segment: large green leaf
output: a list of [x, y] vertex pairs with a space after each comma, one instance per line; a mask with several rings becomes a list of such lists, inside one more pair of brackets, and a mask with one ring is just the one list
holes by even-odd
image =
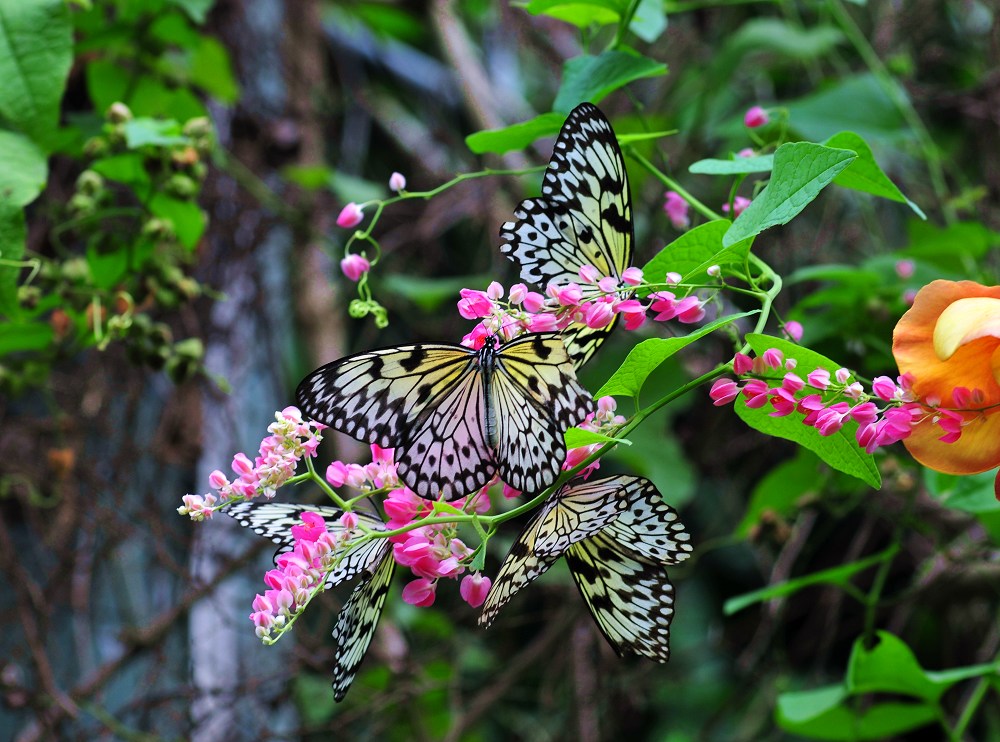
[[858, 157], [853, 151], [833, 148], [807, 142], [796, 142], [783, 144], [775, 151], [772, 175], [768, 184], [735, 221], [723, 239], [723, 245], [728, 246], [758, 234], [771, 227], [787, 223], [798, 214], [828, 185]]
[[940, 711], [932, 704], [890, 702], [878, 703], [859, 712], [845, 704], [846, 692], [839, 685], [812, 691], [780, 694], [775, 718], [780, 727], [789, 732], [809, 739], [851, 742], [858, 742], [866, 740], [884, 740], [907, 731], [924, 726], [936, 720]]
[[513, 150], [523, 149], [541, 137], [557, 134], [566, 117], [560, 113], [545, 113], [528, 120], [499, 129], [476, 132], [466, 137], [466, 144], [473, 153], [480, 154], [489, 152], [498, 154]]
[[565, 114], [571, 111], [575, 106], [584, 101], [597, 102], [613, 91], [639, 79], [666, 74], [667, 68], [665, 64], [637, 54], [610, 50], [597, 56], [583, 55], [575, 57], [567, 61], [564, 66], [562, 83], [553, 105], [554, 110]]
[[7, 204], [16, 207], [22, 207], [35, 200], [45, 185], [47, 177], [47, 159], [45, 153], [30, 139], [26, 136], [15, 132], [0, 130], [0, 203]]
[[637, 397], [645, 381], [656, 368], [670, 357], [698, 339], [740, 318], [748, 316], [757, 312], [745, 312], [720, 318], [683, 337], [647, 339], [638, 344], [631, 350], [623, 363], [594, 396], [599, 397], [607, 395]]
[[857, 159], [833, 180], [836, 185], [860, 191], [908, 205], [922, 220], [927, 218], [920, 208], [906, 197], [881, 169], [875, 159], [871, 149], [861, 137], [853, 132], [846, 131], [838, 133], [824, 142], [825, 146], [853, 151], [858, 155]]
[[0, 314], [9, 318], [15, 316], [20, 312], [17, 300], [17, 280], [21, 269], [11, 264], [21, 260], [25, 249], [26, 231], [24, 212], [20, 207], [0, 201], [0, 260], [4, 261], [0, 265]]
[[[863, 74], [858, 76], [839, 79], [836, 83], [796, 101], [787, 102], [783, 105], [789, 110], [791, 126], [809, 140], [821, 141], [841, 131], [848, 130], [855, 132], [866, 140], [911, 138], [912, 134], [899, 109], [880, 82], [873, 75]], [[902, 99], [907, 95], [897, 86], [894, 93]]]
[[[786, 416], [771, 416], [772, 410], [768, 406], [754, 409], [747, 406], [745, 398], [741, 395], [736, 401], [735, 409], [740, 418], [751, 427], [763, 433], [793, 441], [813, 452], [833, 468], [855, 477], [876, 489], [880, 488], [881, 478], [873, 457], [858, 446], [855, 436], [858, 424], [849, 419], [840, 430], [828, 436], [822, 436], [815, 428], [802, 424], [802, 414], [796, 411]], [[761, 357], [769, 348], [777, 348], [788, 358], [795, 358], [798, 362], [796, 373], [803, 378], [814, 369], [822, 367], [833, 373], [839, 368], [837, 364], [820, 354], [793, 343], [766, 335], [750, 334], [745, 338], [756, 354]]]
[[72, 61], [72, 28], [67, 3], [62, 0], [0, 0], [0, 110], [0, 117], [13, 127], [44, 143], [58, 125], [60, 106], [66, 80]]
[[774, 160], [774, 155], [760, 155], [752, 157], [734, 157], [728, 160], [718, 159], [705, 159], [694, 162], [689, 167], [689, 172], [694, 174], [731, 175], [769, 172], [773, 170]]

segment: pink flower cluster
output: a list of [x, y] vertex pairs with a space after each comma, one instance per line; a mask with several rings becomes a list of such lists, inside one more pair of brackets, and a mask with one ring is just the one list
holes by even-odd
[[357, 514], [345, 512], [339, 520], [339, 529], [335, 532], [329, 530], [322, 516], [315, 512], [304, 512], [301, 516], [302, 524], [290, 528], [296, 542], [292, 550], [281, 554], [275, 560], [276, 568], [267, 572], [263, 579], [270, 589], [256, 596], [253, 602], [254, 611], [249, 618], [254, 623], [257, 636], [263, 639], [269, 638], [274, 630], [282, 630], [291, 618], [303, 609], [325, 583], [326, 575], [335, 568], [342, 555], [349, 546], [358, 523]]
[[[647, 310], [655, 311], [659, 321], [675, 318], [682, 322], [696, 322], [704, 317], [703, 303], [698, 297], [688, 296], [679, 299], [669, 292], [653, 293], [648, 304], [629, 297], [633, 289], [643, 283], [643, 271], [633, 266], [623, 272], [620, 283], [614, 276], [602, 276], [594, 266], [586, 265], [579, 270], [579, 283], [548, 284], [545, 295], [529, 290], [522, 282], [511, 286], [507, 300], [503, 301], [505, 289], [495, 281], [485, 290], [461, 289], [458, 310], [462, 318], [481, 321], [462, 341], [464, 345], [478, 349], [490, 338], [496, 336], [509, 340], [524, 332], [549, 332], [562, 330], [575, 322], [597, 330], [609, 326], [619, 314], [627, 330], [635, 330], [645, 322]], [[679, 274], [668, 274], [666, 283], [680, 282]]]
[[269, 436], [262, 441], [257, 456], [253, 462], [242, 452], [234, 457], [231, 467], [236, 477], [231, 482], [221, 470], [212, 471], [208, 481], [217, 494], [195, 495], [185, 495], [182, 499], [184, 504], [177, 509], [178, 513], [190, 516], [192, 520], [199, 521], [211, 517], [217, 503], [224, 503], [235, 498], [249, 500], [259, 496], [272, 498], [278, 488], [294, 475], [298, 462], [305, 456], [315, 457], [318, 446], [322, 439], [321, 431], [327, 427], [314, 421], [304, 421], [300, 412], [296, 407], [290, 406], [275, 414], [276, 421], [268, 427]]
[[[709, 393], [716, 407], [728, 404], [742, 393], [748, 408], [757, 409], [770, 405], [773, 410], [770, 416], [785, 416], [797, 413], [803, 414], [802, 423], [815, 428], [821, 435], [828, 436], [838, 432], [849, 419], [858, 423], [856, 441], [869, 453], [910, 436], [914, 425], [926, 417], [927, 410], [916, 401], [911, 387], [913, 378], [906, 373], [895, 381], [885, 376], [875, 377], [871, 394], [867, 393], [861, 383], [851, 380], [851, 372], [841, 367], [833, 373], [824, 368], [816, 368], [803, 378], [794, 371], [797, 364], [795, 359], [785, 359], [781, 351], [773, 348], [756, 358], [737, 353], [733, 361], [734, 373], [742, 378], [742, 383], [726, 378], [717, 379]], [[945, 433], [941, 440], [951, 443], [961, 435], [961, 416], [946, 410], [934, 409], [934, 420]], [[786, 371], [779, 379], [774, 372]]]
[[[416, 577], [402, 590], [405, 602], [422, 607], [431, 605], [435, 600], [437, 581], [441, 578], [455, 578], [464, 573], [472, 552], [457, 536], [457, 526], [453, 523], [431, 523], [391, 537], [394, 558], [398, 565], [410, 568]], [[388, 495], [382, 504], [388, 520], [387, 530], [400, 529], [433, 513], [432, 502], [415, 494], [399, 480], [392, 450], [371, 445], [373, 462], [364, 466], [335, 461], [327, 468], [326, 479], [334, 487], [349, 486], [362, 491], [388, 490]], [[463, 598], [474, 607], [482, 604], [491, 584], [489, 578], [476, 573], [464, 576], [460, 589]], [[490, 508], [487, 485], [483, 490], [469, 497], [451, 502], [450, 506], [460, 510], [485, 514]]]
[[[624, 416], [615, 414], [617, 403], [613, 396], [605, 396], [597, 400], [597, 411], [588, 415], [585, 420], [578, 427], [584, 430], [588, 430], [608, 435], [612, 434], [627, 421]], [[570, 449], [562, 466], [563, 471], [567, 471], [574, 468], [602, 447], [603, 443], [598, 442]], [[585, 479], [601, 466], [599, 458], [580, 471], [578, 475]]]

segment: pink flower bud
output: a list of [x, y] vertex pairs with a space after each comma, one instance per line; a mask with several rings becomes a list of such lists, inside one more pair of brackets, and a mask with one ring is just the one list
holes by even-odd
[[754, 157], [756, 153], [752, 148], [744, 148], [737, 152], [736, 156], [740, 158], [747, 158]]
[[673, 191], [667, 191], [665, 194], [664, 210], [673, 226], [678, 229], [687, 229], [690, 225], [690, 220], [688, 215], [689, 205], [685, 199], [679, 194]]
[[721, 378], [716, 380], [710, 390], [709, 395], [715, 406], [723, 406], [733, 401], [739, 393], [739, 387], [732, 379]]
[[515, 489], [508, 484], [504, 483], [502, 491], [503, 496], [507, 499], [513, 499], [517, 498], [521, 496], [521, 491]]
[[597, 283], [599, 289], [606, 294], [612, 294], [617, 292], [618, 288], [618, 281], [613, 277], [608, 276], [600, 279]]
[[346, 228], [351, 228], [360, 224], [363, 219], [363, 209], [357, 204], [351, 201], [341, 210], [336, 222], [339, 227]]
[[214, 470], [209, 477], [209, 484], [215, 489], [221, 489], [229, 484], [229, 482], [225, 475], [219, 470]]
[[339, 521], [341, 526], [346, 530], [350, 531], [357, 527], [358, 523], [358, 517], [356, 513], [352, 512], [344, 512]]
[[896, 393], [897, 387], [896, 383], [886, 376], [877, 376], [873, 381], [872, 387], [875, 394], [881, 399], [885, 401], [890, 401], [894, 399]]
[[721, 269], [719, 265], [711, 265], [706, 270], [707, 276], [715, 278], [721, 276]]
[[756, 128], [767, 124], [770, 120], [767, 111], [761, 107], [755, 105], [747, 110], [744, 117], [744, 123], [747, 128]]
[[461, 298], [458, 303], [458, 309], [460, 314], [463, 318], [471, 320], [488, 316], [492, 312], [493, 304], [489, 296], [484, 292], [476, 290], [466, 289], [460, 291]]
[[357, 282], [361, 276], [370, 270], [371, 264], [364, 256], [356, 254], [350, 254], [340, 261], [340, 266], [343, 274], [351, 281]]
[[587, 264], [580, 267], [578, 275], [582, 283], [589, 284], [594, 284], [602, 278], [601, 274], [594, 265]]
[[325, 475], [326, 481], [335, 488], [343, 487], [347, 480], [349, 471], [347, 465], [339, 461], [333, 461], [327, 468]]
[[614, 315], [611, 304], [607, 302], [600, 302], [584, 305], [585, 321], [588, 327], [595, 329], [599, 329], [607, 326], [612, 320]]
[[407, 182], [405, 176], [398, 172], [394, 171], [391, 175], [389, 181], [389, 189], [397, 193], [403, 191], [406, 187]]
[[631, 286], [635, 286], [641, 284], [643, 280], [643, 273], [641, 269], [632, 265], [631, 267], [625, 269], [622, 274], [622, 281]]
[[234, 456], [231, 466], [234, 472], [242, 477], [246, 475], [250, 475], [253, 471], [253, 465], [245, 454], [239, 453]]
[[915, 272], [915, 264], [913, 260], [907, 259], [896, 261], [895, 268], [895, 272], [899, 278], [905, 280], [911, 278]]
[[530, 317], [528, 328], [531, 332], [550, 332], [558, 330], [558, 321], [555, 315], [551, 314], [535, 314]]
[[785, 323], [783, 329], [784, 332], [789, 339], [797, 343], [801, 341], [804, 330], [802, 324], [796, 321], [792, 320]]
[[784, 358], [783, 353], [779, 350], [775, 348], [766, 350], [762, 357], [765, 366], [769, 368], [776, 369], [782, 367]]
[[[751, 203], [750, 199], [740, 196], [736, 196], [733, 200], [732, 209], [733, 215], [738, 217]], [[730, 213], [730, 204], [727, 202], [721, 206], [723, 213], [728, 214]]]
[[838, 368], [835, 373], [835, 377], [838, 383], [842, 384], [846, 384], [850, 377], [850, 371], [845, 368]]
[[534, 313], [541, 311], [545, 304], [545, 297], [541, 294], [529, 291], [525, 295], [523, 301], [523, 306], [526, 311]]
[[673, 285], [679, 284], [682, 280], [682, 275], [676, 272], [671, 271], [666, 274], [665, 279], [665, 283]]
[[436, 583], [430, 579], [424, 578], [420, 578], [410, 582], [403, 588], [402, 595], [404, 601], [412, 605], [419, 607], [427, 607], [433, 604], [435, 597]]
[[525, 299], [528, 293], [527, 287], [522, 283], [518, 283], [510, 286], [509, 297], [510, 302], [515, 305], [520, 305]]
[[826, 390], [830, 383], [830, 372], [824, 368], [818, 368], [807, 374], [807, 381], [809, 385], [817, 389]]
[[487, 596], [492, 583], [490, 579], [477, 572], [476, 573], [467, 575], [462, 579], [460, 586], [460, 593], [462, 598], [472, 607], [478, 607], [483, 604]]
[[502, 285], [495, 281], [491, 282], [486, 291], [486, 296], [494, 302], [504, 296], [504, 289]]

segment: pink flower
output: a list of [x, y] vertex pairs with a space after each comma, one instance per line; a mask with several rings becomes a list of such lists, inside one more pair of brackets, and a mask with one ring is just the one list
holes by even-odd
[[794, 342], [798, 343], [802, 338], [804, 330], [803, 326], [797, 321], [792, 320], [785, 323], [783, 327], [783, 330], [787, 337]]
[[395, 192], [402, 192], [406, 187], [407, 182], [405, 176], [398, 172], [394, 171], [391, 175], [389, 181], [389, 189]]
[[584, 311], [585, 321], [586, 325], [593, 329], [599, 329], [607, 326], [612, 321], [614, 314], [611, 303], [602, 301], [585, 305]]
[[363, 219], [363, 209], [357, 204], [351, 201], [341, 210], [336, 222], [339, 227], [346, 228], [351, 228], [360, 224]]
[[665, 283], [674, 285], [679, 284], [682, 280], [683, 276], [679, 273], [672, 271], [666, 273], [665, 278]]
[[626, 285], [635, 286], [641, 284], [643, 280], [643, 273], [641, 269], [635, 266], [631, 266], [623, 271], [622, 276], [622, 280]]
[[774, 417], [786, 416], [797, 410], [797, 402], [793, 393], [785, 388], [776, 388], [772, 390], [770, 401], [775, 411], [769, 414]]
[[518, 283], [510, 286], [509, 298], [511, 303], [515, 305], [520, 305], [525, 299], [528, 293], [527, 287], [522, 283]]
[[747, 406], [753, 409], [762, 408], [769, 400], [770, 390], [765, 381], [758, 379], [751, 379], [746, 383], [741, 391], [746, 400]]
[[709, 395], [715, 406], [723, 406], [733, 401], [739, 395], [739, 387], [732, 379], [721, 378], [716, 380], [710, 390]]
[[340, 261], [340, 266], [343, 274], [351, 281], [357, 282], [361, 276], [370, 270], [371, 264], [364, 256], [356, 254], [350, 254]]
[[797, 392], [803, 389], [806, 383], [796, 374], [789, 372], [783, 378], [781, 387], [791, 392]]
[[545, 297], [540, 293], [528, 291], [524, 296], [523, 301], [523, 306], [525, 310], [532, 313], [536, 313], [542, 310], [545, 304]]
[[824, 368], [818, 368], [807, 374], [807, 381], [810, 386], [820, 390], [826, 390], [830, 383], [830, 372]]
[[752, 148], [744, 148], [737, 152], [736, 156], [740, 158], [747, 158], [754, 157], [756, 153]]
[[301, 513], [300, 517], [302, 524], [291, 526], [291, 532], [294, 538], [298, 541], [307, 541], [314, 542], [319, 538], [321, 534], [327, 530], [326, 525], [322, 516], [315, 512], [309, 511]]
[[558, 320], [556, 316], [552, 314], [535, 314], [530, 317], [528, 328], [532, 332], [550, 332], [558, 330]]
[[679, 194], [673, 191], [667, 191], [665, 194], [664, 210], [672, 224], [676, 229], [687, 229], [690, 225], [690, 219], [688, 215], [689, 205], [685, 199]]
[[503, 496], [507, 499], [513, 499], [517, 498], [521, 496], [521, 491], [515, 489], [504, 482], [502, 492]]
[[701, 321], [705, 316], [705, 311], [702, 303], [696, 296], [688, 296], [681, 300], [677, 305], [677, 320], [682, 323], [689, 324]]
[[468, 289], [461, 289], [460, 294], [461, 298], [458, 303], [458, 309], [461, 316], [466, 319], [478, 319], [488, 316], [493, 311], [493, 302], [486, 292]]
[[905, 280], [911, 278], [915, 272], [915, 264], [913, 260], [907, 259], [896, 261], [895, 268], [895, 272], [899, 278]]
[[430, 579], [424, 578], [420, 578], [410, 582], [403, 588], [402, 595], [404, 601], [412, 605], [419, 607], [427, 607], [433, 604], [435, 597], [436, 583]]
[[[738, 217], [750, 204], [751, 200], [741, 196], [736, 196], [733, 200], [732, 209], [733, 215]], [[726, 203], [721, 206], [723, 213], [728, 214], [730, 213], [730, 203]]]
[[624, 319], [626, 329], [630, 331], [636, 329], [644, 323], [646, 318], [646, 308], [640, 301], [633, 299], [616, 302], [613, 306], [614, 311], [622, 315]]
[[595, 284], [602, 278], [601, 274], [594, 265], [587, 264], [580, 267], [578, 275], [582, 283], [589, 284]]
[[571, 283], [564, 286], [560, 286], [551, 282], [547, 287], [546, 291], [549, 296], [557, 301], [562, 306], [575, 306], [580, 304], [582, 300], [582, 291], [577, 284]]
[[753, 367], [753, 359], [747, 355], [742, 353], [736, 353], [733, 360], [734, 373], [740, 376], [744, 375], [750, 372]]
[[655, 321], [665, 321], [671, 319], [676, 316], [677, 312], [676, 308], [677, 302], [674, 293], [665, 291], [651, 293], [649, 297], [653, 300], [650, 306], [650, 310], [657, 313], [654, 318]]
[[460, 586], [460, 593], [462, 598], [472, 607], [479, 607], [485, 600], [492, 584], [490, 578], [484, 576], [477, 572], [476, 573], [467, 575], [462, 579]]
[[767, 124], [770, 120], [767, 111], [761, 107], [755, 105], [748, 109], [744, 116], [744, 123], [747, 128], [756, 128]]
[[764, 365], [768, 368], [775, 369], [782, 368], [784, 357], [782, 352], [775, 348], [771, 348], [764, 352], [762, 357]]
[[706, 269], [706, 273], [709, 277], [718, 278], [721, 274], [721, 269], [719, 265], [711, 265]]

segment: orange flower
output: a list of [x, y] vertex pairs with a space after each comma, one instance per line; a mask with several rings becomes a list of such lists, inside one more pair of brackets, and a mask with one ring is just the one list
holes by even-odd
[[[1000, 466], [1000, 415], [994, 413], [1000, 412], [1000, 286], [988, 287], [969, 281], [958, 282], [938, 280], [923, 287], [916, 296], [913, 305], [898, 322], [893, 334], [893, 354], [901, 373], [913, 375], [912, 389], [919, 402], [928, 407], [952, 412], [951, 417], [961, 422], [961, 436], [952, 443], [941, 441], [942, 428], [935, 424], [933, 412], [918, 424], [904, 443], [911, 454], [925, 466], [948, 474], [974, 474]], [[995, 488], [1000, 499], [1000, 481], [999, 477]]]

